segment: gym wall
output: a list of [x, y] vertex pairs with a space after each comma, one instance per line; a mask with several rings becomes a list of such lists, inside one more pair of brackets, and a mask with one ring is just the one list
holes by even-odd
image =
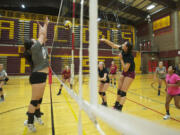
[[[137, 34], [138, 38], [137, 39], [137, 43], [140, 44], [143, 40], [147, 41], [151, 41], [152, 46], [152, 50], [151, 51], [142, 53], [142, 65], [147, 65], [142, 67], [145, 74], [146, 73], [151, 72], [148, 70], [152, 68], [148, 67], [153, 65], [149, 64], [148, 64], [151, 60], [152, 64], [155, 60], [157, 64], [159, 60], [165, 61], [163, 62], [166, 63], [166, 66], [173, 64], [177, 64], [180, 63], [180, 56], [178, 53], [180, 50], [180, 11], [175, 11], [171, 13], [167, 13], [161, 14], [161, 15], [154, 18], [153, 19], [151, 23], [146, 23], [142, 24], [138, 27], [137, 28]], [[169, 22], [168, 20], [169, 17]], [[155, 25], [156, 22], [156, 27]]]
[[[38, 33], [38, 26], [36, 21], [31, 19], [26, 19], [22, 14], [19, 18], [4, 16], [0, 17], [0, 63], [4, 63], [6, 69], [8, 74], [17, 75], [22, 75], [30, 73], [30, 68], [27, 62], [22, 56], [23, 50], [24, 50], [23, 46], [24, 40], [32, 38], [37, 39]], [[55, 36], [55, 42], [54, 46], [57, 47], [55, 52], [54, 52], [57, 63], [56, 73], [61, 71], [60, 67], [64, 67], [60, 64], [68, 64], [71, 59], [71, 31], [64, 28], [63, 24], [57, 25], [53, 22], [51, 22], [48, 27], [48, 39], [46, 45], [49, 49], [49, 52], [52, 44], [55, 30], [57, 33]], [[106, 38], [113, 41], [117, 41], [120, 37], [125, 40], [129, 40], [131, 43], [135, 43], [135, 38], [134, 28], [130, 26], [130, 29], [125, 29], [121, 30], [121, 35], [119, 36], [117, 32], [118, 30], [114, 28], [110, 28], [101, 27], [99, 30], [99, 38]], [[104, 61], [107, 67], [109, 67], [112, 60], [114, 60], [119, 67], [119, 60], [117, 55], [112, 55], [112, 49], [106, 45], [100, 42], [99, 49], [99, 61]], [[84, 55], [83, 66], [83, 73], [89, 73], [88, 50], [88, 26], [84, 26], [83, 35], [84, 33], [83, 40]], [[75, 72], [77, 72], [79, 67], [79, 59], [78, 61], [79, 55], [79, 33], [80, 29], [79, 25], [76, 25], [75, 30]], [[134, 58], [137, 62], [137, 73], [140, 73], [140, 56], [138, 52], [134, 52], [134, 56], [139, 56]], [[20, 13], [23, 14], [23, 12]], [[42, 23], [44, 22], [39, 22]]]

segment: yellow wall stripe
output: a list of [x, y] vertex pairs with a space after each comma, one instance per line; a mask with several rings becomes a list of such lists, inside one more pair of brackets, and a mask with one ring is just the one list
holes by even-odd
[[19, 56], [19, 54], [0, 54], [0, 56]]

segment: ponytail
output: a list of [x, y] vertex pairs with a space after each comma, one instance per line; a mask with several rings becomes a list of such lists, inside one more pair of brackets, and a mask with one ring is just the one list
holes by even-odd
[[23, 54], [23, 55], [30, 65], [32, 69], [33, 68], [33, 64], [32, 57], [31, 50], [30, 50], [33, 44], [33, 41], [31, 40], [25, 40], [24, 45], [25, 50]]

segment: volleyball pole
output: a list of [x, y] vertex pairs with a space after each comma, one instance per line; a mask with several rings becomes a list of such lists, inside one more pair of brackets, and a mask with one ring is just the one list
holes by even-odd
[[[52, 131], [52, 135], [55, 135], [54, 120], [53, 106], [52, 95], [52, 70], [51, 66], [52, 66], [51, 60], [52, 56], [52, 52], [54, 44], [54, 39], [57, 31], [54, 31], [54, 34], [52, 46], [51, 48], [49, 58], [50, 56], [49, 65], [50, 63], [49, 70], [49, 81], [50, 93], [50, 97], [51, 111], [51, 119]], [[62, 7], [64, 0], [63, 0], [60, 2], [59, 13], [58, 11], [58, 16], [56, 24], [57, 25], [59, 21], [60, 17], [60, 15]]]
[[[52, 131], [52, 135], [55, 135], [54, 120], [54, 118], [53, 107], [52, 94], [52, 88], [51, 90], [52, 82], [52, 70], [50, 66], [49, 68], [49, 80], [50, 94], [50, 98], [51, 112], [51, 121]], [[51, 63], [51, 62], [50, 61], [50, 63]]]
[[74, 31], [75, 27], [75, 4], [76, 0], [73, 0], [73, 9], [72, 22], [72, 50], [71, 54], [72, 52], [72, 57], [71, 70], [71, 82], [72, 86], [74, 83], [73, 79], [74, 81], [74, 50], [75, 46], [74, 48], [74, 43], [75, 39], [74, 41], [75, 33], [75, 29]]
[[90, 71], [90, 103], [96, 106], [97, 106], [97, 94], [98, 76], [98, 71], [97, 73], [98, 65], [97, 67], [98, 61], [98, 28], [97, 24], [98, 8], [98, 0], [90, 0], [89, 3], [89, 19], [90, 17], [89, 26], [89, 33], [90, 35], [89, 40], [90, 38], [89, 47], [89, 59], [90, 67], [89, 65]]
[[81, 114], [82, 110], [81, 105], [82, 107], [82, 99], [83, 101], [82, 96], [83, 89], [82, 91], [83, 87], [83, 74], [82, 70], [83, 54], [83, 19], [84, 13], [83, 15], [84, 5], [84, 0], [81, 0], [81, 4], [79, 5], [81, 5], [80, 16], [80, 44], [79, 55], [79, 59], [80, 63], [79, 64], [79, 100], [80, 104], [79, 109], [78, 126], [79, 135], [82, 135], [82, 118]]

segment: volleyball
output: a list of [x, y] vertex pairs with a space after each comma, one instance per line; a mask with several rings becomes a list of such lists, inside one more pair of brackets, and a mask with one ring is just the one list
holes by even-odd
[[72, 25], [71, 21], [67, 20], [64, 22], [64, 25], [66, 29], [70, 29], [72, 26]]

